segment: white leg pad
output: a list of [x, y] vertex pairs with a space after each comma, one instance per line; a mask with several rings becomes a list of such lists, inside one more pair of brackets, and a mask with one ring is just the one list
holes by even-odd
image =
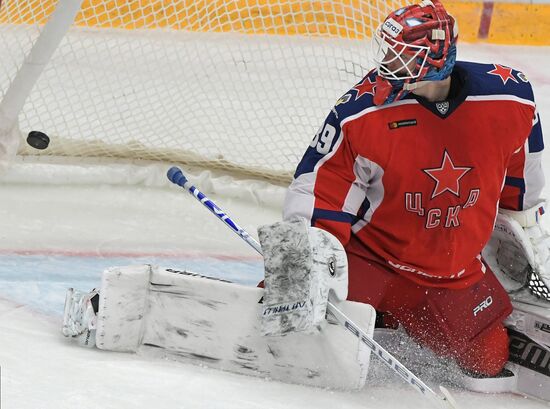
[[148, 296], [150, 283], [153, 273], [153, 267], [146, 265], [141, 266], [119, 267], [110, 268], [103, 272], [102, 277], [96, 335], [96, 344], [99, 349], [127, 352], [135, 352], [141, 343], [144, 332], [144, 318], [148, 312]]
[[[265, 337], [261, 335], [261, 321], [263, 289], [245, 286], [204, 277], [184, 271], [166, 270], [148, 266], [111, 268], [104, 273], [98, 315], [97, 346], [101, 349], [117, 351], [132, 351], [153, 356], [190, 362], [228, 371], [278, 380], [285, 382], [348, 390], [361, 388], [365, 383], [370, 361], [370, 352], [358, 338], [341, 326], [328, 323], [317, 334], [291, 333], [283, 337]], [[376, 313], [371, 305], [344, 301], [336, 305], [372, 337]]]

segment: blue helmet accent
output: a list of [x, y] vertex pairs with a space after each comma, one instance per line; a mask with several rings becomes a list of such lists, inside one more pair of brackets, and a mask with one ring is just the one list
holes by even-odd
[[[443, 80], [450, 76], [455, 65], [457, 52], [456, 44], [452, 44], [449, 48], [446, 60], [444, 65], [440, 70], [432, 66], [428, 71], [426, 75], [422, 77], [420, 81], [438, 81]], [[408, 95], [410, 91], [404, 90], [403, 89], [405, 82], [404, 80], [390, 80], [392, 87], [392, 91], [384, 103], [384, 105], [394, 102], [397, 96], [401, 99]], [[417, 81], [411, 80], [410, 83], [413, 83]]]
[[456, 44], [451, 44], [449, 47], [447, 57], [444, 66], [439, 70], [434, 67], [431, 67], [427, 74], [422, 78], [422, 81], [434, 81], [443, 80], [450, 76], [456, 61], [456, 57], [457, 53]]

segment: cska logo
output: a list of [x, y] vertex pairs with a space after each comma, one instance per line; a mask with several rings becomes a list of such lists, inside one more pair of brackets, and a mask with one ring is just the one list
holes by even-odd
[[[460, 217], [460, 213], [466, 209], [475, 206], [480, 196], [480, 188], [473, 188], [469, 190], [468, 197], [464, 201], [443, 207], [437, 207], [429, 208], [425, 207], [425, 200], [423, 192], [406, 192], [404, 197], [405, 201], [405, 210], [416, 215], [424, 220], [424, 228], [431, 229], [438, 227], [449, 228], [455, 228], [461, 226]], [[444, 150], [442, 161], [439, 167], [424, 169], [421, 170], [435, 182], [429, 201], [445, 193], [449, 193], [460, 198], [460, 180], [474, 167], [456, 166], [448, 152]]]
[[465, 167], [455, 166], [447, 150], [445, 149], [441, 165], [437, 168], [423, 169], [424, 172], [436, 182], [435, 186], [432, 193], [431, 200], [445, 192], [450, 192], [460, 198], [460, 187], [459, 182], [462, 177], [472, 169], [472, 167]]

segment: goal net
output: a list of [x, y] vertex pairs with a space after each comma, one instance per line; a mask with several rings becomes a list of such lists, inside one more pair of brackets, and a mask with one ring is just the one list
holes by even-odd
[[[14, 115], [23, 138], [32, 130], [44, 131], [51, 139], [50, 146], [42, 152], [21, 143], [19, 154], [26, 155], [142, 159], [220, 168], [281, 182], [288, 181], [310, 140], [336, 100], [369, 70], [369, 37], [384, 16], [400, 5], [401, 1], [357, 0], [83, 0], [4, 0], [0, 8], [0, 98], [4, 107]], [[32, 90], [18, 89], [16, 77], [40, 64], [45, 65]], [[60, 21], [69, 20], [70, 26], [57, 42], [51, 39], [51, 32], [62, 31], [60, 22], [52, 22], [54, 10]], [[30, 56], [31, 63], [25, 68], [24, 61]], [[49, 46], [53, 53], [50, 57], [45, 55]]]

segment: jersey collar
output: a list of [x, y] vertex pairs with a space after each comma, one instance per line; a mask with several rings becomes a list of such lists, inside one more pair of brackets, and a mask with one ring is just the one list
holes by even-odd
[[416, 99], [419, 103], [421, 105], [440, 118], [445, 119], [451, 115], [466, 99], [468, 95], [469, 82], [468, 79], [468, 73], [462, 67], [455, 66], [451, 75], [451, 86], [448, 98], [443, 101], [433, 102], [429, 101], [422, 97], [413, 94], [409, 94], [411, 98]]

